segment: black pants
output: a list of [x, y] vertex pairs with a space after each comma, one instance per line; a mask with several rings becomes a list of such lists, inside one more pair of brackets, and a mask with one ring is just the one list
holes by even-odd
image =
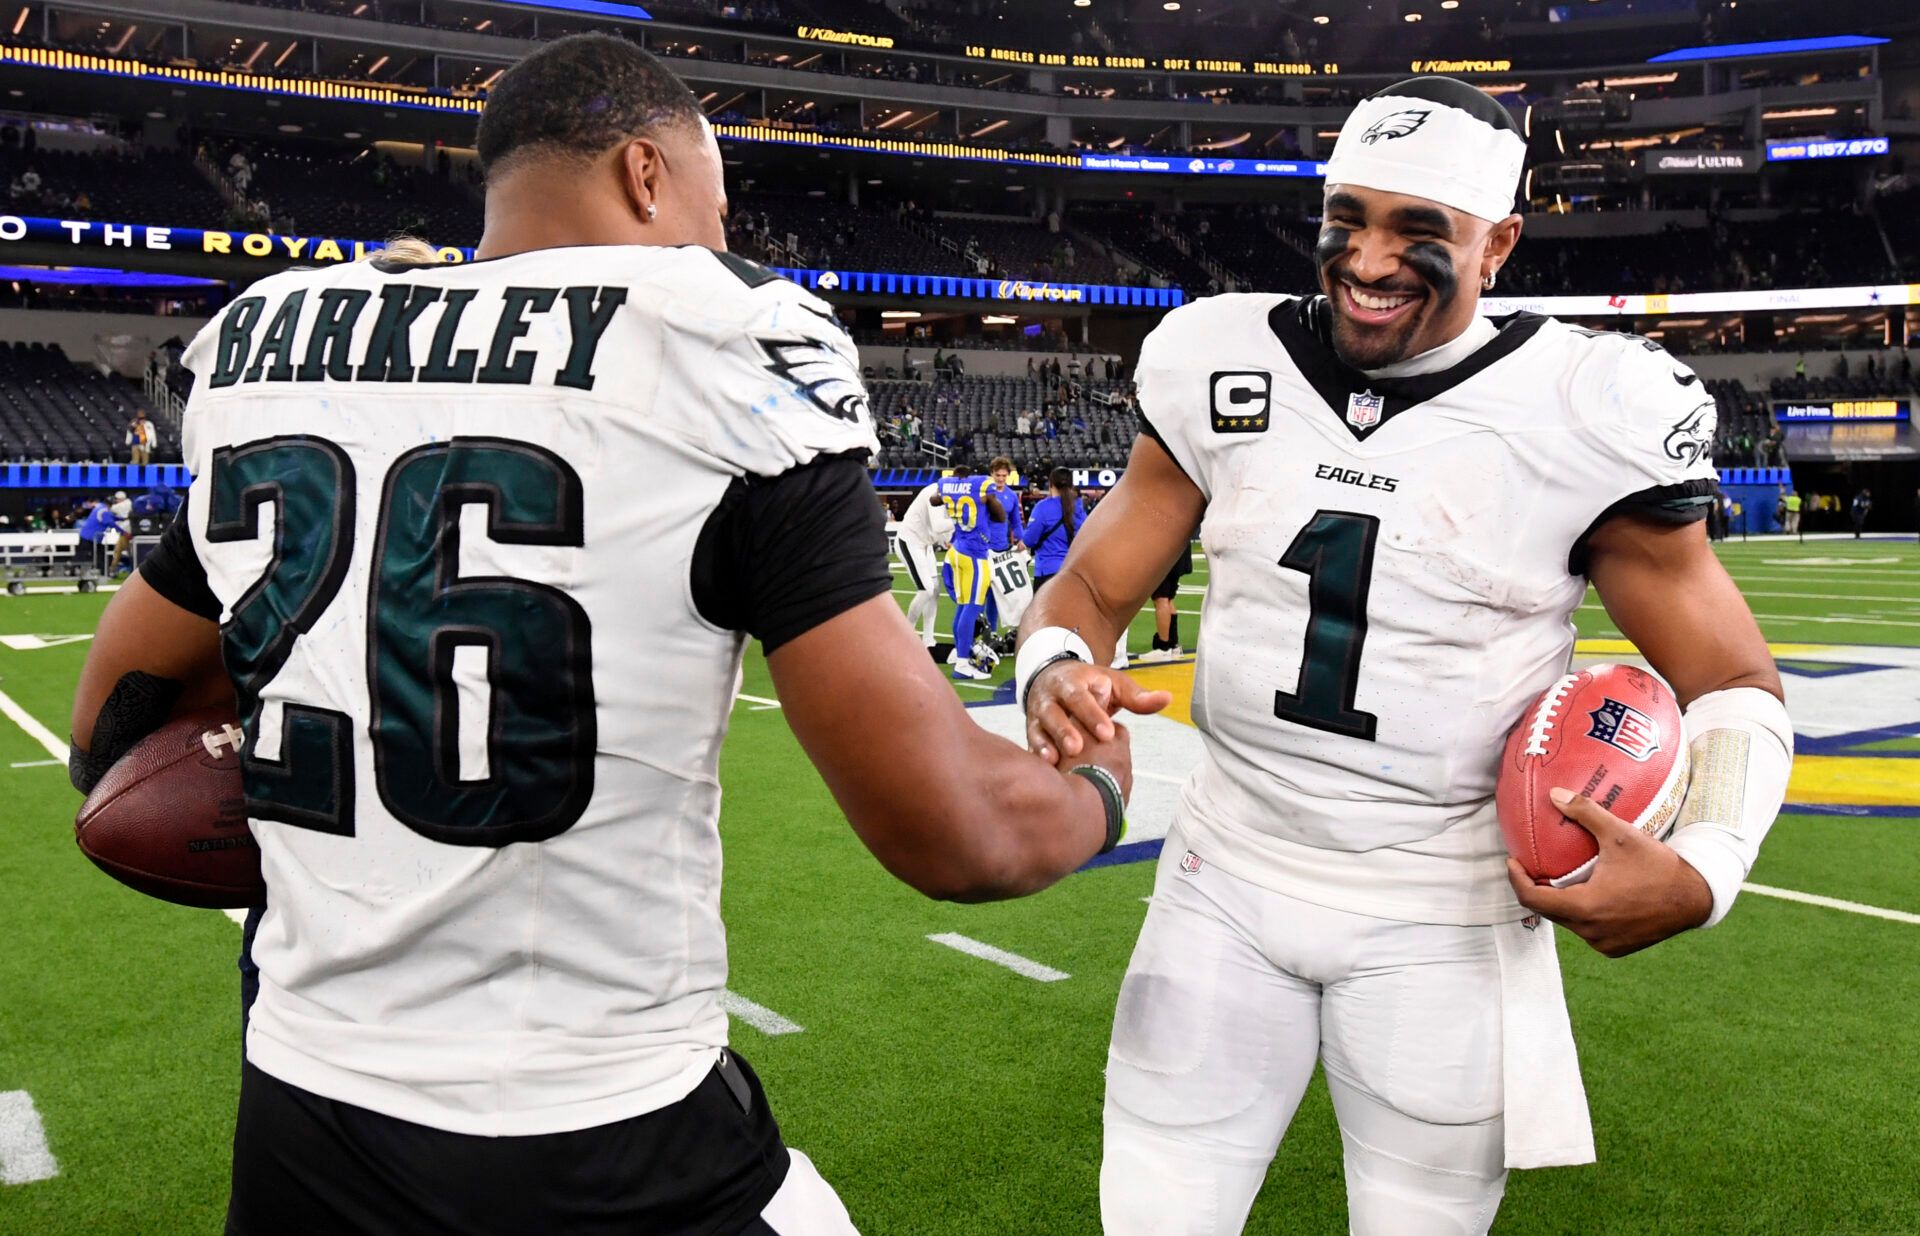
[[234, 1144], [232, 1190], [226, 1228], [228, 1236], [430, 1236], [561, 1236], [717, 1236], [766, 1231], [759, 1215], [784, 1181], [790, 1160], [757, 1079], [745, 1062], [728, 1053], [689, 1096], [670, 1107], [596, 1128], [546, 1135], [496, 1138], [450, 1133], [313, 1095], [245, 1064]]

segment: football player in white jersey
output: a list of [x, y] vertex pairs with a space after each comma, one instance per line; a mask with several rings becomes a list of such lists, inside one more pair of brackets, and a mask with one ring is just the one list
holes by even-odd
[[272, 275], [230, 304], [187, 349], [196, 380], [183, 428], [193, 487], [162, 548], [106, 612], [75, 703], [73, 777], [82, 786], [176, 703], [231, 699], [246, 732], [242, 772], [270, 901], [254, 945], [261, 978], [247, 1034], [227, 1231], [234, 1233], [849, 1233], [847, 1210], [802, 1154], [785, 1148], [754, 1075], [727, 1047], [717, 763], [749, 635], [761, 641], [789, 723], [867, 847], [899, 878], [936, 897], [994, 898], [1036, 890], [1116, 841], [1129, 768], [1123, 739], [1068, 776], [972, 723], [892, 600], [882, 512], [865, 467], [877, 444], [854, 349], [825, 302], [724, 251], [722, 163], [697, 99], [647, 53], [617, 37], [580, 36], [545, 45], [498, 80], [476, 140], [488, 180], [485, 235], [472, 265], [361, 263]]
[[939, 486], [936, 482], [921, 489], [911, 501], [896, 530], [895, 551], [915, 592], [906, 611], [908, 622], [918, 627], [922, 644], [928, 648], [935, 647], [939, 597], [941, 593], [940, 557], [952, 532], [953, 522], [939, 494]]
[[[1526, 148], [1510, 115], [1486, 95], [1454, 79], [1414, 78], [1363, 101], [1344, 125], [1328, 169], [1318, 297], [1226, 294], [1172, 311], [1144, 343], [1138, 373], [1146, 431], [1125, 474], [1030, 613], [1016, 675], [1036, 751], [1070, 762], [1139, 688], [1101, 666], [1117, 635], [1197, 527], [1212, 569], [1190, 711], [1206, 740], [1163, 851], [1151, 906], [1119, 999], [1109, 1058], [1101, 1194], [1106, 1232], [1164, 1235], [1239, 1232], [1317, 1061], [1323, 1064], [1342, 1132], [1352, 1231], [1396, 1234], [1486, 1232], [1511, 1168], [1590, 1161], [1593, 1147], [1551, 935], [1530, 911], [1562, 924], [1613, 957], [1724, 917], [1784, 796], [1793, 738], [1767, 645], [1697, 522], [1713, 497], [1712, 402], [1692, 373], [1649, 342], [1520, 314], [1497, 326], [1475, 313], [1522, 227], [1512, 207]], [[1694, 775], [1670, 846], [1634, 831], [1582, 796], [1562, 808], [1604, 842], [1591, 881], [1563, 890], [1534, 887], [1506, 858], [1492, 800], [1503, 740], [1530, 700], [1568, 670], [1577, 608], [1591, 580], [1610, 615], [1683, 701]]]

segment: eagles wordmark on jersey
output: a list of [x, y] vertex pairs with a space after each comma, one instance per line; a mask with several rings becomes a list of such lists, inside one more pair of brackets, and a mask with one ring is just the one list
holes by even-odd
[[1647, 341], [1521, 314], [1455, 367], [1421, 376], [1375, 381], [1342, 364], [1319, 337], [1324, 300], [1228, 294], [1173, 311], [1145, 342], [1138, 375], [1141, 406], [1154, 434], [1208, 500], [1200, 534], [1212, 568], [1191, 712], [1211, 741], [1182, 802], [1189, 837], [1231, 839], [1202, 852], [1246, 876], [1313, 902], [1382, 917], [1469, 925], [1516, 915], [1491, 799], [1500, 744], [1528, 700], [1565, 670], [1575, 637], [1571, 616], [1584, 595], [1583, 539], [1602, 519], [1629, 507], [1677, 521], [1703, 516], [1716, 476], [1698, 444], [1712, 439], [1714, 405], [1691, 373]]

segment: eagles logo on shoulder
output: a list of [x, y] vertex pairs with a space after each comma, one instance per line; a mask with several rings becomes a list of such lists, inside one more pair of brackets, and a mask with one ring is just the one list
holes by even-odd
[[1700, 405], [1687, 416], [1673, 426], [1663, 442], [1664, 452], [1668, 458], [1690, 466], [1709, 454], [1717, 422], [1716, 404], [1710, 401]]
[[821, 412], [847, 422], [858, 422], [867, 413], [868, 397], [857, 376], [842, 355], [825, 341], [810, 338], [776, 339], [761, 337], [755, 341], [770, 360], [765, 369], [788, 382], [795, 391]]
[[1391, 140], [1407, 136], [1419, 130], [1431, 114], [1431, 108], [1409, 108], [1391, 113], [1372, 124], [1359, 138], [1362, 145], [1371, 145], [1383, 140]]

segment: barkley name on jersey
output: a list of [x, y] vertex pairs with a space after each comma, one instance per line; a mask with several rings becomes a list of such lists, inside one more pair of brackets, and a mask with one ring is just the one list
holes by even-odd
[[[1567, 668], [1575, 636], [1571, 617], [1585, 594], [1583, 543], [1595, 526], [1623, 511], [1678, 523], [1703, 518], [1714, 494], [1714, 404], [1697, 377], [1655, 345], [1634, 336], [1583, 331], [1543, 316], [1519, 315], [1451, 369], [1378, 381], [1343, 364], [1328, 343], [1325, 299], [1250, 294], [1210, 297], [1171, 312], [1145, 341], [1138, 370], [1140, 408], [1152, 434], [1208, 499], [1201, 534], [1211, 568], [1191, 710], [1206, 751], [1183, 796], [1180, 825], [1204, 855], [1259, 883], [1333, 907], [1403, 920], [1480, 924], [1522, 917], [1508, 885], [1492, 799], [1502, 741], [1528, 701]], [[1232, 837], [1233, 845], [1203, 846], [1210, 834]]]
[[[871, 524], [874, 563], [842, 595], [888, 587], [879, 515], [862, 462], [877, 446], [853, 347], [823, 302], [748, 262], [704, 249], [619, 246], [546, 249], [467, 265], [410, 267], [363, 263], [279, 274], [256, 284], [201, 331], [184, 358], [198, 378], [183, 421], [191, 547], [219, 609], [246, 732], [247, 795], [271, 896], [254, 950], [263, 977], [247, 1044], [253, 1064], [301, 1089], [435, 1128], [482, 1135], [542, 1134], [607, 1124], [679, 1101], [708, 1073], [726, 1040], [717, 757], [739, 678], [745, 631], [772, 645], [805, 629], [797, 601], [833, 572], [777, 538], [840, 510]], [[793, 479], [831, 476], [841, 489], [805, 491], [804, 518], [783, 507], [761, 527], [743, 523]], [[828, 546], [861, 539], [836, 526], [809, 535]]]

